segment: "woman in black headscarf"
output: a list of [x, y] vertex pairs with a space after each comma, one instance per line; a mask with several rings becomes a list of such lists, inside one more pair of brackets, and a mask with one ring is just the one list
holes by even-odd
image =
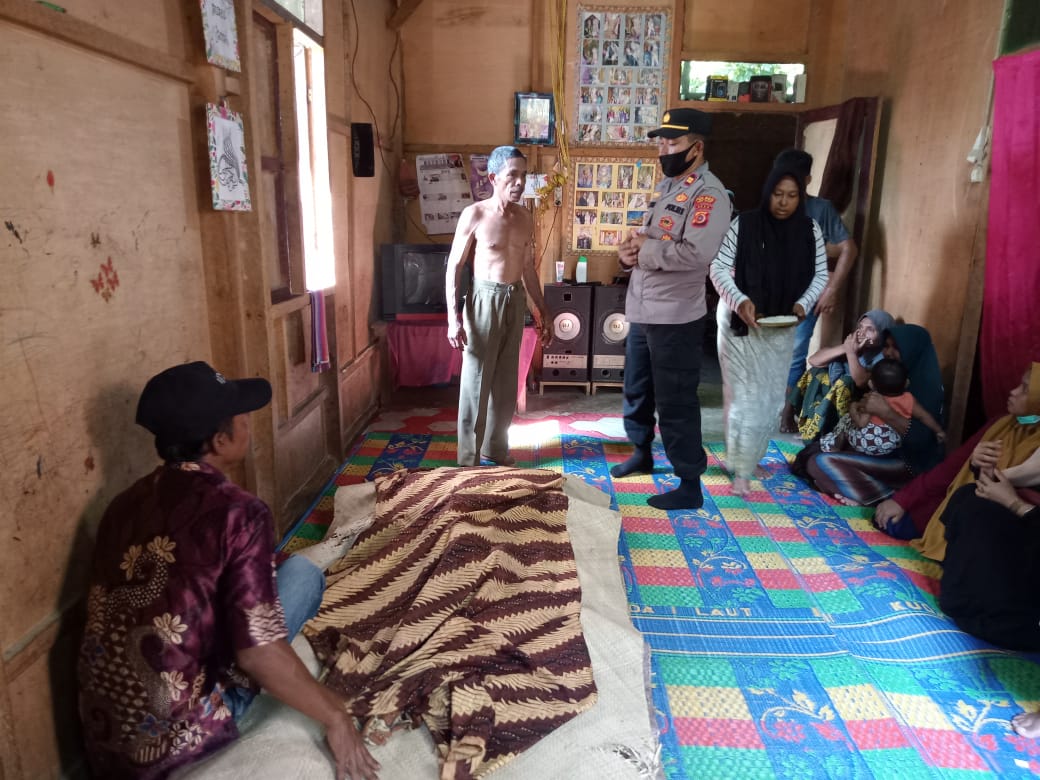
[[827, 281], [826, 257], [821, 229], [805, 212], [805, 181], [795, 170], [779, 167], [772, 170], [766, 182], [759, 207], [735, 218], [710, 269], [710, 277], [720, 296], [718, 311], [718, 348], [724, 383], [724, 416], [726, 431], [727, 466], [733, 478], [734, 494], [745, 496], [783, 405], [795, 327], [816, 302]]

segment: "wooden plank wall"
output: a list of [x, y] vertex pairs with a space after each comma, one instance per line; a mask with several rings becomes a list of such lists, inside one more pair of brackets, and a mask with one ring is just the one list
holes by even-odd
[[[74, 681], [68, 643], [54, 644], [61, 628], [75, 629], [72, 608], [83, 595], [83, 581], [97, 519], [110, 498], [156, 461], [149, 435], [132, 422], [138, 392], [155, 367], [210, 356], [188, 93], [188, 83], [149, 72], [6, 22], [0, 22], [0, 68], [6, 75], [0, 103], [0, 168], [4, 173], [0, 210], [8, 227], [0, 243], [6, 282], [0, 289], [0, 355], [5, 373], [0, 413], [0, 502], [6, 509], [0, 516], [0, 635], [7, 686], [0, 688], [0, 710], [10, 707], [14, 752], [2, 751], [5, 777], [43, 778], [56, 775], [59, 755], [74, 754]], [[165, 31], [145, 25], [146, 44], [168, 54]], [[107, 9], [116, 18], [121, 4], [112, 1]], [[152, 3], [155, 18], [168, 18]]]
[[[514, 91], [551, 91], [551, 51], [549, 11], [542, 2], [513, 3], [508, 0], [483, 0], [462, 4], [439, 0], [426, 0], [404, 26], [407, 121], [405, 125], [406, 162], [413, 163], [415, 154], [434, 152], [486, 153], [495, 146], [513, 141], [513, 95]], [[844, 32], [844, 4], [817, 0], [786, 0], [766, 10], [760, 0], [735, 0], [724, 7], [702, 0], [647, 0], [638, 7], [670, 10], [675, 29], [671, 51], [675, 74], [670, 80], [669, 93], [677, 95], [679, 55], [769, 59], [779, 55], [823, 62], [835, 52], [831, 44], [835, 31]], [[753, 202], [771, 157], [779, 149], [794, 143], [794, 107], [746, 108], [720, 119], [720, 131], [734, 136], [712, 141], [708, 156], [741, 190], [754, 189]], [[550, 281], [556, 259], [564, 259], [571, 269], [578, 253], [564, 247], [566, 208], [547, 210], [538, 221], [537, 242], [543, 280]], [[577, 74], [575, 35], [578, 0], [567, 3], [565, 112], [571, 121]], [[653, 147], [572, 146], [571, 156], [619, 157], [656, 155]], [[525, 147], [531, 172], [549, 172], [559, 159], [556, 147]], [[417, 202], [407, 203], [407, 240], [450, 242], [451, 235], [427, 236], [422, 229]], [[831, 62], [817, 70], [828, 76], [809, 82], [812, 100], [837, 100]], [[616, 259], [606, 253], [589, 256], [589, 280], [610, 281], [616, 271]], [[633, 3], [618, 0], [584, 4], [631, 11]], [[495, 53], [474, 68], [473, 51], [482, 46]], [[755, 151], [749, 156], [733, 150], [734, 142], [748, 143]], [[530, 50], [505, 43], [526, 38], [533, 42]], [[697, 103], [696, 107], [718, 111], [718, 104]], [[741, 19], [756, 19], [756, 24], [743, 24]]]
[[[397, 3], [329, 0], [325, 3], [331, 178], [336, 236], [337, 287], [327, 296], [334, 371], [315, 383], [308, 369], [309, 305], [272, 306], [268, 238], [261, 221], [269, 194], [257, 185], [260, 127], [252, 124], [250, 63], [252, 0], [235, 0], [244, 72], [233, 75], [204, 62], [198, 4], [171, 0], [66, 0], [63, 14], [23, 0], [0, 0], [0, 68], [6, 79], [0, 99], [0, 216], [0, 258], [6, 273], [0, 292], [0, 358], [5, 369], [0, 404], [0, 655], [0, 780], [49, 778], [82, 774], [74, 673], [86, 571], [98, 519], [111, 498], [157, 463], [150, 436], [132, 422], [139, 389], [158, 369], [190, 359], [205, 359], [230, 375], [264, 375], [276, 382], [278, 401], [252, 419], [254, 447], [250, 459], [233, 477], [271, 503], [283, 529], [329, 474], [313, 464], [334, 464], [377, 407], [383, 384], [383, 349], [379, 329], [370, 326], [375, 246], [395, 233], [396, 177], [381, 167], [374, 179], [354, 180], [350, 169], [349, 121], [371, 121], [358, 96], [373, 106], [390, 160], [400, 154], [401, 129], [391, 129], [398, 106], [387, 72], [400, 79], [400, 51], [386, 23]], [[203, 109], [223, 94], [244, 117], [255, 212], [234, 214], [211, 211]]]
[[[843, 91], [848, 95], [875, 94], [885, 97], [871, 238], [859, 257], [867, 275], [870, 303], [880, 303], [893, 314], [929, 327], [938, 352], [950, 397], [963, 329], [978, 331], [977, 313], [962, 323], [972, 286], [973, 253], [982, 259], [984, 247], [977, 247], [987, 208], [986, 186], [969, 182], [970, 164], [965, 160], [988, 116], [991, 78], [1004, 2], [997, 0], [957, 3], [931, 0], [909, 3], [896, 0], [868, 3], [849, 3]], [[967, 333], [967, 343], [975, 345], [976, 333]], [[970, 358], [958, 370], [970, 373]]]

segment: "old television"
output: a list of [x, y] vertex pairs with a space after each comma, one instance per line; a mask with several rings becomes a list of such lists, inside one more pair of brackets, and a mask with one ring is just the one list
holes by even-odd
[[[381, 246], [380, 262], [381, 284], [381, 311], [383, 320], [432, 318], [448, 315], [445, 294], [445, 277], [450, 244], [385, 244]], [[463, 273], [460, 297], [468, 291], [469, 269]]]

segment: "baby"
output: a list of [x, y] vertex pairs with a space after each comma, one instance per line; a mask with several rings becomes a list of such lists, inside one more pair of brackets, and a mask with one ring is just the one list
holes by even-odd
[[[828, 452], [847, 450], [870, 456], [884, 456], [893, 453], [901, 444], [901, 435], [883, 420], [866, 412], [861, 402], [853, 402], [849, 408], [849, 412], [841, 418], [833, 431], [820, 438], [821, 451]], [[906, 391], [907, 383], [907, 370], [899, 360], [883, 359], [873, 366], [868, 384], [870, 388], [883, 396], [891, 408], [907, 420], [912, 418], [921, 422], [934, 432], [937, 440], [944, 443], [946, 437], [944, 431], [930, 413], [918, 404], [911, 393]]]

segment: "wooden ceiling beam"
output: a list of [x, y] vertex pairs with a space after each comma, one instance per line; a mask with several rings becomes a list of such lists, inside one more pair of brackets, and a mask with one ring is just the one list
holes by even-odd
[[396, 31], [400, 29], [407, 21], [414, 12], [421, 4], [423, 0], [402, 0], [397, 9], [388, 20], [387, 24], [390, 29]]

